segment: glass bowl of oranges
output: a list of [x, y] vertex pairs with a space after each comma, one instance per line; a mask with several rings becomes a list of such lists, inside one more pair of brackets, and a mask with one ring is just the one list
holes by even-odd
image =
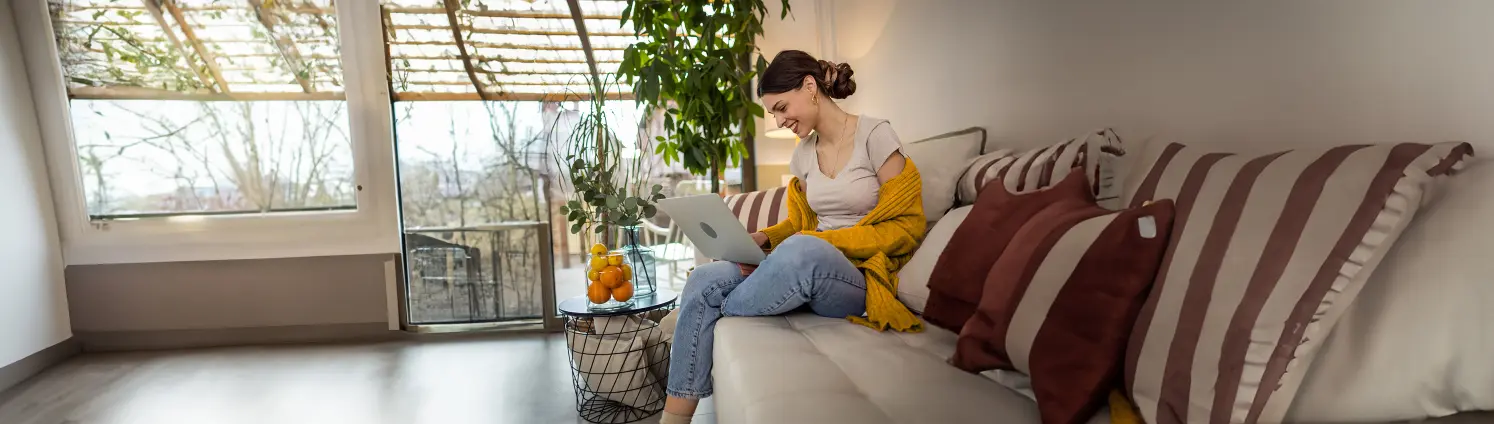
[[599, 243], [592, 246], [590, 250], [591, 256], [587, 270], [587, 295], [590, 309], [596, 311], [620, 310], [632, 306], [631, 300], [634, 296], [633, 273], [621, 250], [609, 251], [605, 245]]

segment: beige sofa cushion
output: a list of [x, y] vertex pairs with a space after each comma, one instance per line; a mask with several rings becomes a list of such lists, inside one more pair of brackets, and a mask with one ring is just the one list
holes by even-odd
[[1287, 420], [1303, 422], [1354, 422], [1416, 419], [1446, 415], [1461, 411], [1494, 409], [1494, 325], [1494, 283], [1494, 261], [1488, 260], [1494, 248], [1490, 211], [1494, 211], [1494, 198], [1487, 193], [1494, 184], [1494, 166], [1477, 162], [1449, 181], [1439, 200], [1429, 206], [1406, 231], [1324, 343], [1316, 364], [1308, 373]]
[[[956, 334], [930, 326], [924, 333], [877, 332], [842, 319], [796, 314], [786, 316], [721, 319], [716, 330], [713, 374], [718, 424], [863, 423], [992, 423], [1023, 424], [1040, 422], [1036, 405], [1030, 398], [1011, 390], [982, 375], [967, 373], [944, 363], [953, 354]], [[1108, 410], [1102, 410], [1090, 423], [1108, 423]]]

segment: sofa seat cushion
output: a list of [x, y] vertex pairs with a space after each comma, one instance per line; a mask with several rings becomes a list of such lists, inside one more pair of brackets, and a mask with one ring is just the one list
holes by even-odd
[[[762, 423], [904, 423], [963, 422], [1039, 423], [1037, 405], [1029, 398], [993, 381], [995, 373], [971, 374], [948, 365], [944, 360], [954, 353], [957, 334], [931, 326], [923, 333], [878, 332], [839, 318], [824, 318], [805, 313], [770, 317], [724, 317], [716, 326], [713, 374], [718, 423], [725, 424]], [[1108, 410], [1102, 410], [1090, 423], [1108, 423]]]

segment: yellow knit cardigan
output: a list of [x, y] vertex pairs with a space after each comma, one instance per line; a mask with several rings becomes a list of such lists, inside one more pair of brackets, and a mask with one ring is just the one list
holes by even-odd
[[926, 224], [922, 206], [921, 177], [913, 161], [908, 159], [902, 172], [880, 186], [877, 206], [852, 227], [826, 231], [817, 231], [818, 217], [809, 206], [798, 179], [794, 178], [788, 187], [788, 219], [762, 230], [769, 238], [771, 247], [775, 247], [792, 235], [801, 234], [822, 238], [839, 249], [864, 274], [867, 284], [866, 317], [846, 317], [851, 321], [874, 329], [919, 332], [923, 330], [922, 322], [896, 298], [898, 281], [896, 273], [912, 256], [924, 237]]

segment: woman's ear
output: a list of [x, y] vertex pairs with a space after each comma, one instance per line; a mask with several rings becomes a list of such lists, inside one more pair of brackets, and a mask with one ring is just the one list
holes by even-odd
[[817, 90], [815, 78], [811, 75], [805, 75], [801, 84], [801, 88], [811, 93], [817, 93]]

